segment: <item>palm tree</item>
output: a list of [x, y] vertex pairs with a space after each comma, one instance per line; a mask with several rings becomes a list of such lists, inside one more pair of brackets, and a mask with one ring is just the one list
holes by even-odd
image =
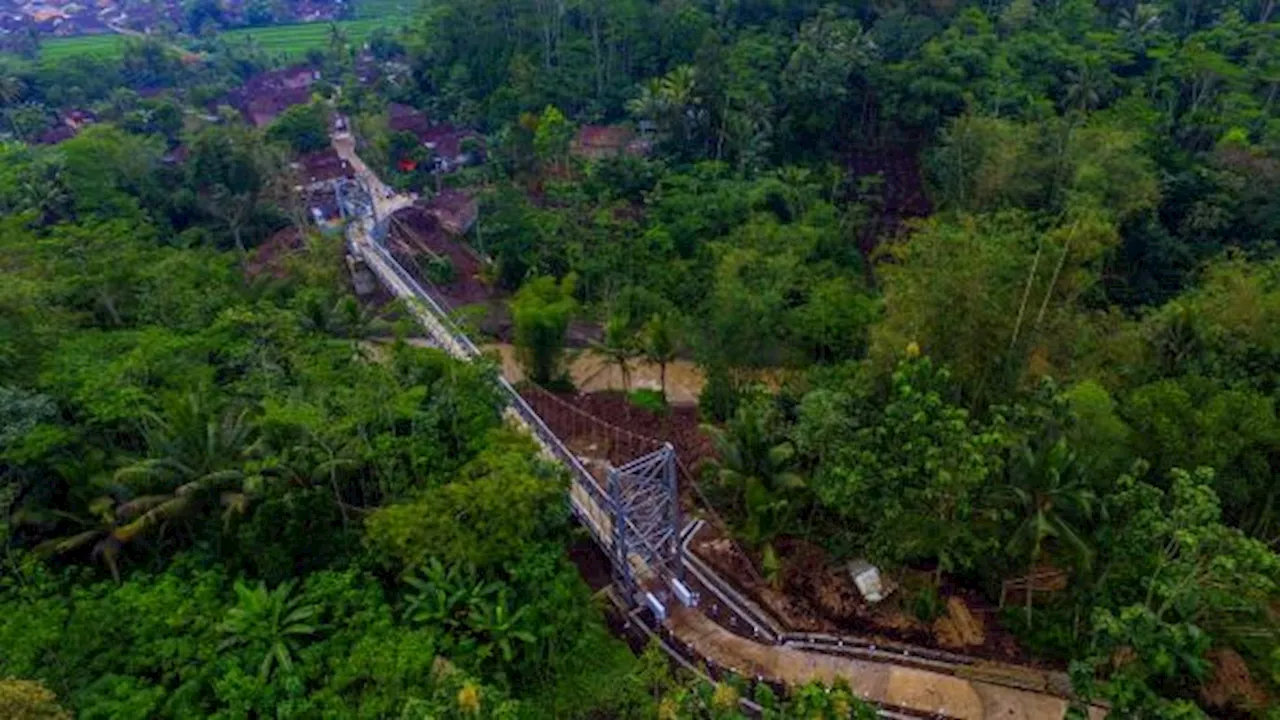
[[120, 581], [119, 568], [117, 558], [123, 544], [117, 535], [121, 520], [114, 499], [109, 496], [99, 496], [89, 501], [85, 513], [71, 513], [55, 510], [50, 514], [59, 519], [68, 521], [82, 528], [72, 534], [47, 540], [36, 546], [33, 551], [39, 556], [62, 555], [75, 552], [92, 545], [93, 556], [104, 563], [116, 581]]
[[250, 419], [248, 410], [231, 408], [216, 413], [199, 394], [191, 394], [179, 403], [172, 405], [164, 415], [148, 411], [145, 417], [143, 434], [151, 457], [137, 462], [116, 472], [116, 479], [151, 492], [122, 505], [120, 510], [137, 518], [118, 530], [116, 535], [125, 542], [176, 517], [189, 515], [201, 508], [220, 505], [225, 509], [224, 521], [246, 509], [249, 492], [260, 478], [248, 476], [244, 470], [245, 462], [258, 451], [257, 429]]
[[1140, 49], [1145, 47], [1147, 43], [1147, 37], [1159, 29], [1161, 22], [1160, 9], [1153, 4], [1145, 3], [1137, 3], [1134, 7], [1122, 9], [1119, 14], [1118, 26], [1122, 31], [1131, 49]]
[[12, 74], [6, 73], [0, 75], [0, 105], [11, 105], [17, 103], [25, 94], [27, 90], [26, 84], [19, 76]]
[[5, 108], [4, 113], [14, 136], [19, 139], [28, 142], [32, 141], [41, 133], [48, 129], [50, 124], [50, 114], [48, 110], [42, 103], [29, 101], [11, 105]]
[[795, 448], [788, 440], [779, 442], [773, 430], [770, 413], [757, 402], [748, 402], [740, 406], [725, 428], [703, 426], [703, 430], [712, 437], [718, 459], [712, 461], [719, 481], [737, 491], [740, 504], [746, 516], [739, 535], [750, 548], [762, 550], [763, 565], [770, 582], [777, 582], [780, 569], [773, 542], [786, 526], [796, 505], [795, 493], [806, 486], [804, 479], [792, 470], [795, 459]]
[[268, 680], [274, 667], [289, 672], [293, 666], [293, 658], [299, 648], [300, 639], [316, 634], [320, 628], [310, 623], [321, 612], [318, 604], [304, 604], [302, 597], [292, 597], [294, 581], [286, 581], [270, 592], [261, 581], [256, 588], [247, 587], [241, 580], [234, 585], [238, 604], [228, 610], [224, 622], [218, 627], [227, 637], [219, 647], [219, 651], [238, 646], [245, 646], [263, 654], [258, 675], [263, 682]]
[[675, 323], [670, 315], [659, 313], [652, 316], [643, 331], [643, 353], [647, 361], [658, 365], [660, 373], [660, 387], [665, 401], [666, 395], [666, 374], [667, 366], [676, 358], [679, 343]]
[[329, 27], [329, 46], [332, 53], [337, 54], [347, 43], [347, 37], [344, 30], [334, 22], [330, 22]]
[[[1091, 519], [1097, 498], [1087, 486], [1079, 465], [1063, 439], [1060, 438], [1039, 453], [1027, 443], [1017, 450], [1009, 466], [1008, 483], [997, 491], [998, 500], [1018, 522], [1005, 547], [1010, 554], [1027, 558], [1029, 570], [1033, 570], [1044, 555], [1047, 541], [1053, 539], [1082, 570], [1091, 566], [1093, 551], [1075, 523]], [[1031, 619], [1033, 593], [1028, 589], [1026, 600], [1027, 621]]]
[[629, 318], [622, 314], [612, 314], [606, 322], [604, 328], [604, 335], [602, 339], [591, 343], [592, 352], [603, 359], [606, 367], [615, 366], [619, 369], [624, 392], [629, 392], [630, 386], [631, 363], [639, 354], [634, 335], [631, 333]]
[[656, 124], [667, 114], [668, 108], [661, 80], [654, 78], [641, 85], [638, 96], [627, 101], [627, 109], [633, 116], [640, 120], [647, 120]]
[[1105, 68], [1101, 66], [1097, 58], [1089, 57], [1080, 63], [1077, 68], [1066, 71], [1068, 83], [1066, 89], [1068, 104], [1084, 113], [1099, 105], [1106, 97], [1108, 80]]
[[663, 98], [668, 106], [683, 109], [696, 102], [696, 72], [693, 66], [688, 64], [678, 66], [670, 71], [662, 79], [660, 85]]
[[40, 158], [29, 166], [19, 177], [18, 198], [21, 209], [39, 212], [43, 224], [50, 224], [70, 216], [71, 212], [72, 199], [65, 182], [65, 159], [59, 152]]
[[681, 143], [686, 144], [692, 139], [694, 123], [697, 117], [696, 105], [701, 101], [697, 95], [697, 79], [695, 69], [690, 65], [680, 65], [669, 72], [662, 78], [661, 87], [664, 105], [670, 112], [678, 116], [678, 126], [681, 131]]

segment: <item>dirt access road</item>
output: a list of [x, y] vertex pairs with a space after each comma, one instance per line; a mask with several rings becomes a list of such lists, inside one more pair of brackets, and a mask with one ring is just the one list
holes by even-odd
[[[730, 632], [694, 609], [677, 608], [669, 622], [670, 631], [699, 655], [710, 659], [746, 677], [760, 677], [793, 686], [815, 681], [830, 684], [842, 679], [857, 695], [865, 699], [916, 713], [966, 720], [1055, 720], [1066, 716], [1068, 701], [1055, 696], [894, 664], [874, 662], [756, 642]], [[1106, 713], [1099, 708], [1089, 708], [1090, 720], [1101, 720]]]

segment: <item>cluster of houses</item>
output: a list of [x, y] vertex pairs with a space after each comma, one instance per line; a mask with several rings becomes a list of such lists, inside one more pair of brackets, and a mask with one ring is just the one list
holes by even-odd
[[305, 65], [298, 65], [276, 70], [259, 73], [251, 77], [238, 87], [210, 103], [210, 111], [216, 113], [217, 107], [224, 105], [229, 106], [240, 112], [246, 121], [259, 128], [265, 128], [289, 107], [308, 103], [312, 100], [313, 87], [321, 78], [319, 71]]
[[81, 129], [95, 123], [98, 119], [91, 111], [83, 109], [69, 109], [55, 113], [55, 121], [53, 125], [38, 136], [35, 140], [36, 144], [49, 145], [56, 144], [75, 137]]
[[[431, 151], [433, 167], [428, 169], [432, 172], [449, 172], [482, 161], [484, 150], [484, 136], [474, 130], [458, 128], [449, 123], [432, 123], [426, 114], [409, 106], [392, 102], [388, 108], [388, 127], [391, 132], [404, 132], [414, 135], [422, 146]], [[402, 160], [400, 170], [410, 172], [417, 169], [413, 160]]]
[[139, 22], [149, 26], [158, 25], [162, 21], [176, 22], [181, 16], [180, 3], [175, 1], [144, 5], [130, 4], [127, 11], [125, 4], [115, 0], [0, 0], [0, 35], [33, 31], [43, 35], [64, 37], [69, 36], [112, 32], [111, 25], [135, 27]]
[[[116, 27], [148, 32], [164, 27], [181, 28], [184, 20], [183, 2], [179, 0], [153, 0], [149, 2], [134, 0], [0, 0], [0, 35], [32, 31], [44, 35], [60, 37], [111, 32]], [[273, 22], [303, 22], [336, 20], [349, 14], [347, 0], [294, 0], [272, 3]], [[225, 25], [234, 26], [245, 24], [248, 3], [244, 0], [224, 0], [220, 4]]]
[[[209, 105], [210, 118], [216, 117], [217, 107], [230, 106], [254, 127], [266, 128], [290, 107], [310, 102], [321, 74], [310, 66], [300, 65], [257, 74]], [[429, 153], [432, 174], [448, 173], [484, 161], [485, 139], [479, 132], [444, 122], [433, 122], [426, 113], [406, 105], [391, 102], [387, 110], [388, 130], [412, 135]], [[330, 147], [320, 151], [299, 156], [291, 162], [297, 189], [311, 218], [321, 229], [339, 227], [342, 220], [337, 197], [338, 184], [357, 178], [354, 168]], [[648, 135], [625, 126], [583, 125], [572, 140], [571, 151], [577, 157], [593, 160], [616, 155], [647, 155], [652, 148]], [[421, 204], [424, 236], [465, 234], [476, 221], [477, 209], [475, 199], [462, 191], [443, 189]], [[80, 110], [60, 112], [57, 124], [38, 140], [43, 143], [55, 143], [73, 137], [82, 128], [96, 121], [91, 112]], [[165, 159], [179, 164], [185, 160], [185, 148], [178, 146]], [[421, 168], [401, 166], [401, 171], [413, 171]]]

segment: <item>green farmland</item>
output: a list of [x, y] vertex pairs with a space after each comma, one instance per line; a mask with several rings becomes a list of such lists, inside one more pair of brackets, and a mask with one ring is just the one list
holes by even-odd
[[[243, 44], [251, 42], [270, 54], [298, 58], [309, 50], [327, 47], [330, 41], [331, 26], [336, 24], [351, 43], [363, 43], [377, 27], [400, 27], [418, 4], [418, 0], [366, 0], [357, 6], [358, 19], [331, 22], [319, 22], [234, 29], [220, 33], [219, 37], [232, 44]], [[40, 55], [42, 60], [56, 61], [75, 55], [92, 55], [102, 57], [120, 56], [126, 40], [125, 36], [114, 34], [102, 34], [60, 38], [46, 38], [42, 40]]]
[[60, 38], [42, 39], [40, 54], [41, 59], [54, 61], [75, 55], [118, 56], [121, 52], [124, 45], [124, 36], [113, 34], [102, 34]]
[[424, 0], [359, 0], [355, 7], [355, 17], [361, 19], [377, 19], [385, 21], [403, 18], [413, 15], [424, 4]]
[[352, 43], [362, 43], [377, 27], [393, 27], [401, 24], [401, 18], [394, 16], [387, 17], [342, 21], [336, 23], [322, 22], [240, 29], [224, 32], [219, 35], [230, 44], [252, 42], [269, 53], [276, 53], [292, 56], [300, 56], [312, 49], [326, 48], [329, 44], [332, 24], [336, 24]]

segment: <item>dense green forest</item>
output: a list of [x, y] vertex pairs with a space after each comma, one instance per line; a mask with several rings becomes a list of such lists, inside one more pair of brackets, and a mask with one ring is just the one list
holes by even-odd
[[[600, 328], [588, 349], [617, 365], [692, 359], [705, 377], [699, 413], [715, 455], [699, 468], [701, 487], [771, 585], [788, 592], [796, 540], [818, 546], [829, 564], [863, 556], [887, 571], [932, 578], [901, 593], [919, 616], [933, 618], [948, 587], [996, 598], [1004, 581], [1048, 569], [1070, 578], [1057, 592], [1019, 595], [996, 618], [1030, 661], [1069, 670], [1075, 691], [1123, 718], [1277, 717], [1280, 677], [1280, 32], [1273, 1], [815, 3], [807, 0], [433, 0], [399, 33], [376, 32], [363, 52], [338, 34], [306, 60], [322, 74], [315, 103], [286, 113], [264, 132], [209, 104], [274, 61], [250, 47], [212, 45], [207, 62], [185, 63], [156, 42], [131, 42], [119, 59], [76, 57], [41, 63], [0, 59], [0, 355], [0, 714], [22, 717], [733, 717], [744, 686], [709, 687], [672, 672], [656, 649], [637, 657], [613, 635], [565, 549], [582, 539], [564, 503], [566, 476], [502, 421], [494, 366], [464, 364], [404, 341], [415, 332], [395, 308], [363, 304], [349, 293], [339, 239], [308, 231], [300, 248], [267, 260], [257, 248], [281, 228], [307, 226], [287, 158], [322, 145], [329, 107], [350, 116], [367, 157], [400, 187], [470, 187], [482, 200], [470, 243], [492, 261], [484, 280], [510, 304], [514, 340], [534, 380], [563, 388], [566, 331], [572, 321]], [[390, 101], [484, 133], [487, 162], [441, 178], [393, 162], [426, 152], [386, 126]], [[841, 691], [798, 690], [784, 707], [759, 686], [772, 717], [830, 717], [866, 712]], [[635, 131], [650, 151], [586, 158], [575, 148], [580, 127], [617, 124]], [[90, 107], [100, 122], [55, 145], [32, 145], [67, 107]]]

